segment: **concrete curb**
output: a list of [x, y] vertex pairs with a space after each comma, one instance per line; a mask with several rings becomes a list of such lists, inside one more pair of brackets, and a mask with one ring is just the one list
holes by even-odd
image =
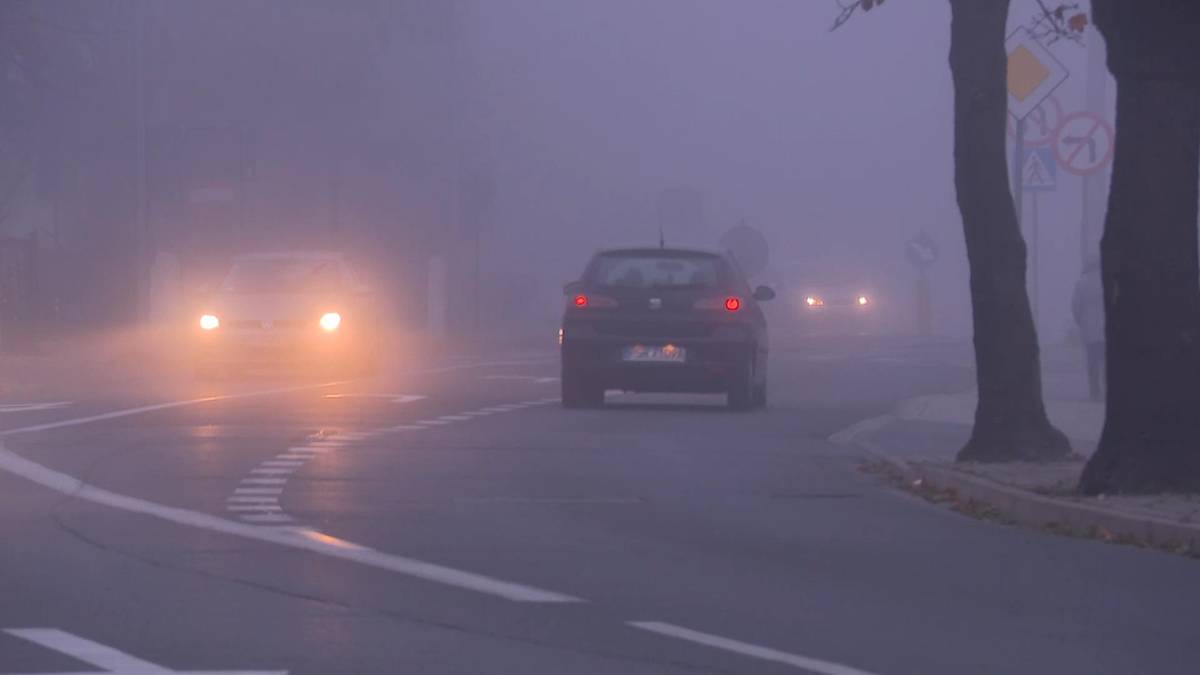
[[1019, 524], [1039, 528], [1052, 528], [1057, 532], [1131, 542], [1176, 551], [1200, 552], [1200, 526], [1144, 515], [1129, 514], [1098, 506], [1058, 499], [1000, 483], [951, 468], [919, 462], [910, 462], [889, 455], [866, 439], [866, 435], [882, 429], [895, 419], [891, 414], [859, 423], [829, 438], [837, 445], [854, 445], [888, 466], [907, 482], [921, 481], [923, 486], [953, 493], [963, 500], [988, 506], [1004, 517]]

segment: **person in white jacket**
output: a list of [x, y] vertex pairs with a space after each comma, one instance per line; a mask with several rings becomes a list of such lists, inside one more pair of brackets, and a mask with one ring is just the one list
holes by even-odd
[[1082, 274], [1075, 286], [1072, 299], [1072, 310], [1085, 350], [1090, 398], [1094, 401], [1102, 400], [1103, 394], [1105, 347], [1105, 325], [1103, 295], [1100, 262], [1093, 259], [1086, 263]]

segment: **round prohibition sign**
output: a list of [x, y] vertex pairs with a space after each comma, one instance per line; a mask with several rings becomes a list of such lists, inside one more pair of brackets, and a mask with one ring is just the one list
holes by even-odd
[[1067, 172], [1080, 176], [1091, 175], [1101, 170], [1111, 162], [1115, 144], [1115, 135], [1112, 126], [1100, 116], [1089, 112], [1079, 112], [1066, 117], [1054, 135], [1053, 148], [1055, 156], [1060, 166]]
[[[1039, 147], [1051, 143], [1064, 118], [1064, 109], [1056, 96], [1050, 95], [1037, 106], [1026, 119], [1026, 136], [1024, 142], [1026, 147]], [[1010, 138], [1016, 138], [1016, 123], [1013, 115], [1007, 114], [1006, 132]]]

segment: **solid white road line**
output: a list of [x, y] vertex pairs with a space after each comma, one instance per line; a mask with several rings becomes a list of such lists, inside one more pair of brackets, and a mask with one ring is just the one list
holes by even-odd
[[147, 675], [172, 672], [160, 666], [141, 660], [104, 645], [88, 640], [60, 630], [42, 628], [6, 629], [6, 633], [49, 649], [72, 657], [106, 671], [133, 671], [143, 672]]
[[697, 631], [666, 623], [650, 621], [628, 621], [628, 625], [643, 630], [759, 659], [783, 664], [825, 675], [872, 675], [874, 674], [848, 666], [790, 653]]
[[69, 406], [73, 402], [47, 402], [43, 403], [0, 404], [0, 414], [8, 413], [36, 411], [54, 409]]
[[[287, 675], [287, 671], [175, 671], [137, 658], [101, 644], [57, 629], [37, 628], [8, 629], [3, 632], [92, 665], [114, 675]], [[87, 673], [49, 673], [48, 675], [90, 675]]]
[[71, 497], [186, 526], [298, 549], [424, 580], [520, 602], [554, 603], [581, 602], [580, 598], [521, 584], [497, 579], [436, 564], [386, 553], [317, 533], [306, 533], [242, 523], [203, 513], [164, 505], [102, 489], [24, 458], [0, 446], [0, 469]]
[[339, 381], [319, 384], [294, 386], [234, 394], [218, 395], [199, 398], [168, 402], [113, 411], [85, 417], [63, 420], [0, 431], [0, 437], [81, 425], [99, 421], [114, 419], [157, 411], [213, 402], [218, 402], [273, 395], [322, 388], [341, 384]]
[[277, 524], [290, 523], [295, 522], [293, 518], [285, 514], [279, 513], [264, 513], [262, 514], [256, 514], [240, 515], [239, 518], [244, 521], [252, 523], [271, 524]]

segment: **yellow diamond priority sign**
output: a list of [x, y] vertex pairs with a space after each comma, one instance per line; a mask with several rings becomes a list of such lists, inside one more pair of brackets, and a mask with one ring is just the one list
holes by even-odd
[[1023, 119], [1036, 109], [1068, 76], [1068, 71], [1053, 55], [1024, 28], [1019, 28], [1006, 39], [1007, 61], [1007, 83], [1009, 111], [1016, 119]]

